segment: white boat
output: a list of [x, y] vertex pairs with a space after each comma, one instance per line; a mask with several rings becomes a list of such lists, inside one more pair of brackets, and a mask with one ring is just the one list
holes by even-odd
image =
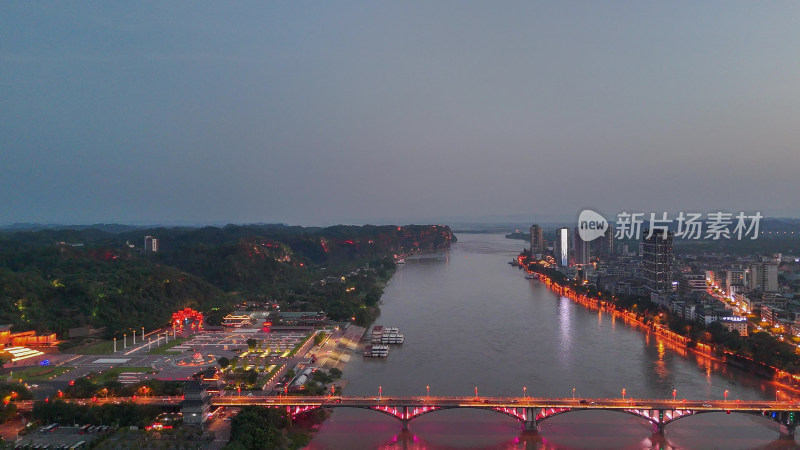
[[389, 345], [366, 345], [364, 351], [364, 357], [388, 357], [389, 349]]
[[392, 327], [374, 326], [372, 331], [371, 340], [372, 344], [402, 344], [404, 341], [404, 335], [400, 331], [398, 327]]
[[391, 333], [387, 334], [383, 334], [380, 339], [380, 344], [400, 344], [404, 343], [404, 335], [401, 333]]

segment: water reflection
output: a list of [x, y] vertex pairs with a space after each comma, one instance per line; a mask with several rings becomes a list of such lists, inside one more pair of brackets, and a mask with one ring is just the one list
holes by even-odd
[[560, 338], [559, 349], [560, 347], [559, 357], [562, 363], [566, 367], [571, 367], [570, 360], [570, 349], [572, 342], [572, 322], [570, 316], [571, 304], [569, 299], [563, 297], [559, 299], [559, 322]]
[[[354, 356], [343, 372], [348, 381], [346, 395], [373, 395], [381, 384], [385, 395], [421, 395], [430, 384], [432, 395], [470, 395], [477, 384], [482, 395], [520, 395], [525, 385], [529, 396], [571, 396], [573, 387], [582, 397], [618, 397], [623, 387], [638, 398], [672, 398], [674, 388], [678, 398], [701, 399], [722, 398], [723, 391], [730, 390], [729, 399], [769, 399], [775, 397], [775, 386], [706, 356], [690, 352], [627, 322], [601, 311], [593, 311], [555, 294], [540, 282], [525, 280], [523, 274], [507, 264], [524, 244], [500, 236], [464, 235], [453, 248], [434, 257], [408, 258], [387, 286], [377, 324], [399, 326], [406, 336], [406, 344], [393, 348], [388, 359], [377, 361]], [[546, 420], [539, 435], [522, 435], [519, 422], [498, 413], [455, 410], [436, 412], [412, 421], [410, 433], [400, 433], [398, 421], [370, 411], [337, 410], [322, 424], [310, 448], [586, 448], [716, 448], [748, 448], [770, 445], [778, 433], [737, 414], [683, 419], [667, 427], [667, 442], [653, 436], [651, 426], [642, 420], [619, 413], [574, 412]]]

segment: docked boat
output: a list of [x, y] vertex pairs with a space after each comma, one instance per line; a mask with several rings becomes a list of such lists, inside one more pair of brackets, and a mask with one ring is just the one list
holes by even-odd
[[382, 358], [388, 357], [389, 351], [389, 345], [367, 345], [364, 349], [364, 356], [367, 357], [384, 357]]
[[371, 342], [374, 344], [400, 344], [404, 343], [404, 335], [400, 332], [398, 327], [386, 327], [377, 325], [373, 327], [371, 338]]
[[383, 334], [380, 338], [380, 344], [404, 344], [404, 335], [401, 333], [390, 333], [388, 334]]

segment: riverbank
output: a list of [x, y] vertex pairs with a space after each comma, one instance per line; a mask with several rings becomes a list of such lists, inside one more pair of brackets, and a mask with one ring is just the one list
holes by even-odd
[[[621, 318], [627, 326], [645, 331], [649, 335], [651, 333], [669, 343], [672, 350], [676, 351], [684, 357], [691, 353], [747, 372], [760, 378], [768, 380], [781, 388], [796, 394], [800, 394], [800, 378], [771, 367], [754, 362], [745, 356], [726, 352], [722, 356], [712, 347], [705, 343], [693, 342], [688, 338], [677, 333], [658, 323], [648, 323], [644, 321], [644, 317], [627, 310], [619, 309], [614, 304], [602, 299], [579, 293], [573, 289], [558, 283], [543, 273], [532, 271], [523, 264], [517, 266], [530, 274], [536, 273], [540, 281], [554, 292], [575, 302], [588, 309], [608, 313], [614, 318]], [[786, 383], [787, 378], [791, 379], [794, 383]]]

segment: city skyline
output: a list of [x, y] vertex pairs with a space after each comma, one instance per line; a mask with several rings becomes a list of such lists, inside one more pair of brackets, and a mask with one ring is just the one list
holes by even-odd
[[4, 108], [0, 112], [2, 223], [275, 223], [308, 224], [471, 221], [514, 216], [528, 222], [567, 222], [584, 207], [606, 212], [699, 210], [758, 211], [770, 217], [800, 217], [796, 202], [799, 133], [793, 119], [800, 114], [798, 23], [800, 4], [751, 2], [643, 4], [634, 2], [517, 4], [441, 3], [224, 6], [209, 2], [165, 4], [70, 4], [4, 3], [0, 15], [0, 75]]

